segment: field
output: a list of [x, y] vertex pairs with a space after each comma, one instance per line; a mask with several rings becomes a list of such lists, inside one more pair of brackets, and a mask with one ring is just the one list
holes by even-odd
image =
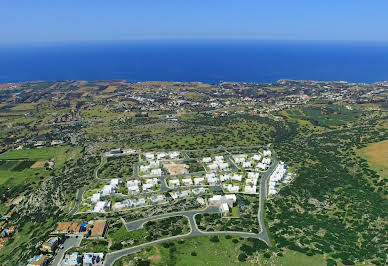
[[79, 158], [81, 149], [79, 148], [74, 148], [67, 146], [58, 146], [56, 147], [46, 147], [38, 149], [20, 150], [14, 150], [0, 155], [0, 207], [5, 208], [4, 204], [7, 200], [9, 195], [15, 196], [26, 190], [26, 188], [32, 184], [37, 184], [42, 179], [48, 176], [50, 172], [42, 167], [32, 168], [36, 161], [42, 161], [46, 162], [51, 159], [55, 159], [55, 166], [54, 170], [59, 169], [63, 166], [65, 162], [75, 161]]
[[[322, 255], [308, 256], [298, 252], [287, 250], [272, 254], [268, 252], [266, 247], [261, 245], [260, 241], [255, 242], [254, 240], [228, 236], [220, 236], [216, 237], [196, 237], [173, 242], [168, 242], [144, 249], [138, 253], [126, 256], [115, 262], [114, 266], [131, 265], [128, 261], [135, 262], [138, 266], [142, 261], [145, 266], [147, 262], [153, 265], [185, 265], [183, 266], [200, 265], [279, 265], [290, 266], [309, 265], [320, 266], [326, 265], [326, 260]], [[252, 255], [245, 257], [246, 252]]]
[[23, 150], [14, 150], [4, 153], [0, 155], [0, 160], [28, 160], [41, 161], [46, 160], [55, 159], [55, 168], [59, 168], [63, 165], [65, 161], [70, 160], [75, 160], [79, 158], [80, 152], [80, 148], [73, 148], [69, 146], [58, 146], [56, 147], [48, 147], [38, 148]]
[[370, 167], [374, 170], [379, 174], [381, 178], [388, 178], [388, 140], [386, 140], [381, 142], [375, 143], [373, 143], [362, 149], [358, 151], [358, 154], [363, 158], [367, 160]]

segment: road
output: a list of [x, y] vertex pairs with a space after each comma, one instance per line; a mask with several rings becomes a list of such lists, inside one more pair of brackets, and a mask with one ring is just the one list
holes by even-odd
[[85, 188], [80, 188], [79, 190], [78, 188], [75, 204], [73, 208], [68, 214], [69, 215], [74, 215], [77, 211], [82, 201], [83, 193], [85, 192]]
[[115, 261], [124, 256], [138, 252], [143, 248], [167, 241], [190, 237], [214, 235], [232, 235], [247, 238], [253, 238], [260, 239], [265, 242], [269, 247], [271, 244], [264, 221], [264, 205], [267, 195], [267, 184], [269, 178], [275, 169], [278, 163], [274, 156], [273, 162], [269, 169], [263, 174], [260, 183], [259, 203], [258, 218], [261, 230], [258, 234], [242, 232], [222, 231], [206, 232], [199, 230], [195, 221], [195, 215], [202, 213], [218, 213], [219, 211], [217, 207], [208, 207], [203, 210], [195, 210], [171, 213], [164, 214], [125, 223], [125, 226], [128, 231], [136, 230], [142, 227], [146, 222], [154, 220], [176, 216], [184, 216], [188, 218], [190, 225], [190, 232], [184, 235], [174, 236], [150, 242], [140, 245], [107, 254], [104, 263], [107, 266], [113, 265]]
[[79, 247], [82, 239], [82, 237], [77, 237], [79, 238], [73, 237], [69, 237], [68, 240], [67, 238], [63, 244], [64, 248], [63, 249], [59, 249], [58, 253], [56, 254], [54, 259], [51, 263], [51, 265], [55, 266], [59, 265], [66, 251], [74, 247]]

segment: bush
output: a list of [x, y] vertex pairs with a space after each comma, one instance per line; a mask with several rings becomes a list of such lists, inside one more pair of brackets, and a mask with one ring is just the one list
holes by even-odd
[[242, 254], [239, 254], [238, 259], [241, 263], [242, 262], [246, 261], [247, 257], [248, 256], [244, 253], [240, 253]]
[[214, 236], [210, 238], [210, 241], [213, 242], [219, 242], [220, 241], [218, 236]]
[[192, 253], [191, 251], [191, 256], [197, 256], [197, 254], [194, 250]]

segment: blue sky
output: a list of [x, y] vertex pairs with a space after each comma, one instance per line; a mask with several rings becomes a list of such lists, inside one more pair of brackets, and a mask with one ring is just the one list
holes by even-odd
[[249, 39], [290, 40], [343, 40], [388, 41], [388, 0], [327, 0], [323, 1], [307, 0], [233, 0], [178, 0], [75, 0], [58, 1], [54, 0], [0, 0], [0, 43], [51, 42], [105, 40], [158, 39]]

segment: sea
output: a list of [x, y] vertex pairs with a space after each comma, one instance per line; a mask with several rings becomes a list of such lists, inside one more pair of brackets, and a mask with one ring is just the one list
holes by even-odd
[[138, 40], [134, 41], [116, 41], [49, 43], [11, 44], [0, 44], [0, 83], [39, 80], [49, 81], [66, 80], [125, 80], [129, 82], [146, 81], [201, 81], [207, 83], [216, 83], [222, 81], [255, 82], [272, 82], [282, 79], [336, 81], [362, 82], [369, 83], [388, 80], [388, 43], [368, 42], [310, 41], [278, 41], [244, 40]]

